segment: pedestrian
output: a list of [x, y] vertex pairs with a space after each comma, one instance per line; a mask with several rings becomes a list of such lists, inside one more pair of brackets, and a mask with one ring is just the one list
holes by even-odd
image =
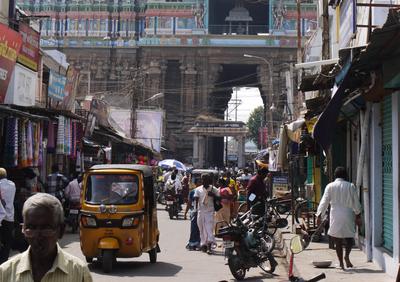
[[1, 264], [8, 260], [9, 255], [13, 240], [14, 218], [14, 202], [16, 190], [16, 187], [13, 181], [7, 179], [7, 173], [4, 168], [0, 168], [0, 199], [5, 213], [2, 217], [0, 231], [1, 244], [0, 251], [0, 264]]
[[[222, 208], [216, 212], [216, 223], [220, 223], [215, 227], [221, 228], [226, 226], [230, 223], [231, 217], [231, 204], [234, 198], [234, 193], [232, 189], [224, 178], [220, 178], [218, 181], [219, 188], [219, 192], [221, 199]], [[215, 229], [217, 233], [217, 231], [219, 230]]]
[[64, 197], [64, 191], [65, 187], [69, 184], [68, 180], [63, 174], [59, 173], [59, 169], [57, 164], [52, 165], [52, 173], [47, 176], [47, 187], [46, 192], [56, 197], [61, 201]]
[[189, 217], [190, 215], [190, 234], [189, 241], [186, 247], [189, 251], [195, 250], [199, 250], [200, 248], [200, 233], [197, 222], [197, 212], [194, 195], [195, 195], [195, 188], [194, 186], [189, 193], [188, 198], [186, 209], [184, 215], [184, 220], [185, 218], [186, 220], [188, 211], [190, 212]]
[[345, 241], [345, 254], [344, 259], [348, 268], [354, 267], [353, 266], [349, 258], [352, 247], [354, 243], [355, 229], [355, 225], [361, 225], [361, 207], [355, 186], [348, 179], [347, 173], [344, 167], [336, 167], [334, 174], [335, 180], [327, 185], [323, 196], [317, 210], [318, 223], [320, 224], [322, 216], [324, 215], [329, 205], [331, 206], [330, 211], [330, 224], [328, 232], [328, 235], [332, 237], [335, 243], [336, 252], [340, 263], [340, 267], [344, 270], [343, 255], [343, 241]]
[[78, 202], [80, 201], [81, 193], [81, 186], [80, 181], [81, 183], [82, 176], [75, 174], [72, 181], [66, 186], [64, 194], [66, 199], [70, 202]]
[[212, 177], [208, 174], [202, 174], [201, 177], [202, 185], [195, 189], [194, 197], [195, 199], [197, 214], [197, 222], [199, 229], [200, 233], [201, 245], [201, 251], [209, 253], [207, 254], [212, 254], [212, 245], [215, 244], [215, 238], [213, 233], [214, 229], [214, 197], [219, 196], [219, 192], [217, 188], [212, 185]]
[[[251, 178], [248, 184], [247, 189], [247, 205], [249, 209], [251, 205], [252, 205], [258, 202], [260, 202], [264, 203], [266, 199], [270, 196], [267, 190], [267, 188], [264, 181], [268, 173], [268, 169], [264, 166], [259, 166], [258, 171], [257, 169], [257, 174]], [[263, 213], [265, 209], [264, 205], [260, 205], [260, 210], [256, 212], [259, 213]], [[253, 200], [252, 198], [255, 196]]]
[[15, 282], [34, 281], [92, 282], [92, 278], [87, 265], [77, 258], [63, 251], [57, 242], [63, 235], [65, 229], [63, 208], [59, 200], [53, 196], [45, 193], [37, 193], [31, 197], [24, 203], [23, 210], [23, 220], [24, 218], [23, 231], [25, 236], [29, 243], [30, 247], [24, 252], [15, 256], [0, 266], [0, 281], [11, 281]]
[[190, 176], [190, 172], [186, 172], [184, 177], [183, 177], [181, 182], [182, 186], [182, 194], [183, 202], [187, 204], [189, 192]]

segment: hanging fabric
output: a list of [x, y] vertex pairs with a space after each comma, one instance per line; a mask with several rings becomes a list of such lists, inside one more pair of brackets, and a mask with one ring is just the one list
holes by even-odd
[[72, 151], [71, 156], [74, 160], [76, 158], [76, 154], [77, 148], [76, 139], [77, 123], [76, 121], [72, 121], [72, 142], [71, 146], [72, 145], [71, 151]]
[[33, 128], [31, 120], [26, 123], [27, 145], [26, 143], [27, 149], [27, 161], [26, 166], [32, 166], [33, 164]]
[[28, 160], [27, 153], [27, 128], [26, 124], [27, 124], [26, 120], [21, 120], [20, 125], [20, 140], [19, 145], [20, 143], [19, 150], [20, 152], [19, 157], [19, 161], [18, 166], [21, 168], [27, 167]]
[[53, 152], [55, 151], [56, 145], [55, 141], [56, 139], [56, 135], [55, 124], [51, 120], [48, 122], [46, 122], [48, 130], [47, 138], [48, 136], [47, 148], [48, 152], [52, 153]]
[[4, 153], [4, 162], [6, 167], [16, 167], [18, 164], [18, 131], [19, 133], [18, 124], [18, 118], [11, 117], [6, 120], [5, 144]]
[[33, 137], [34, 135], [34, 139], [33, 152], [34, 150], [33, 157], [33, 166], [38, 167], [39, 165], [40, 144], [41, 143], [40, 132], [40, 123], [34, 123], [34, 132]]
[[59, 116], [58, 119], [58, 123], [57, 138], [57, 142], [56, 153], [61, 155], [64, 154], [65, 146], [65, 119], [63, 116]]

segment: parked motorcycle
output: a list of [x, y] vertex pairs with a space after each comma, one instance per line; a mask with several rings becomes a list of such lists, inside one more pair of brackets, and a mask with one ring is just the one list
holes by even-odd
[[163, 205], [166, 205], [165, 193], [164, 182], [162, 181], [158, 181], [156, 185], [156, 196], [157, 202]]
[[81, 205], [79, 201], [69, 201], [67, 205], [66, 206], [66, 221], [71, 227], [72, 233], [76, 233], [77, 230], [79, 226], [79, 215], [81, 207]]
[[277, 263], [271, 253], [273, 247], [273, 243], [271, 248], [271, 242], [273, 242], [273, 237], [266, 232], [267, 230], [264, 228], [266, 224], [262, 222], [266, 217], [259, 217], [253, 220], [251, 216], [251, 208], [248, 213], [241, 216], [239, 214], [236, 218], [230, 225], [218, 229], [217, 237], [222, 238], [225, 249], [225, 254], [228, 259], [228, 265], [233, 276], [238, 280], [243, 280], [248, 270], [253, 267], [259, 267], [264, 271], [268, 273], [274, 273]]
[[167, 193], [165, 197], [166, 201], [166, 209], [169, 215], [169, 219], [173, 219], [173, 217], [179, 218], [179, 210], [180, 206], [179, 203], [179, 199], [174, 195], [169, 193], [168, 195]]

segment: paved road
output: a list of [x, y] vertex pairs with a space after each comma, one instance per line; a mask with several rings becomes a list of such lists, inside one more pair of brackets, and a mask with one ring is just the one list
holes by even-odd
[[[205, 281], [234, 281], [232, 276], [222, 254], [221, 250], [217, 250], [215, 255], [208, 255], [204, 253], [195, 251], [187, 251], [185, 247], [189, 233], [189, 220], [170, 220], [167, 216], [167, 214], [160, 205], [158, 213], [160, 233], [160, 243], [161, 253], [158, 254], [158, 262], [155, 264], [150, 264], [148, 255], [146, 254], [139, 258], [125, 259], [119, 259], [111, 274], [104, 274], [99, 266], [95, 264], [89, 265], [91, 271], [95, 282], [134, 281], [186, 281], [184, 282]], [[246, 276], [248, 281], [284, 281], [287, 276], [286, 271], [281, 263], [273, 276], [265, 273], [260, 268], [253, 268]], [[62, 240], [61, 244], [66, 250], [74, 255], [84, 259], [80, 249], [79, 240], [78, 235], [67, 233]]]

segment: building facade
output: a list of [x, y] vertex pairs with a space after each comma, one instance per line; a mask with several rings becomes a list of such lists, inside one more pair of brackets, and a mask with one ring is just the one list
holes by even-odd
[[[113, 105], [133, 109], [140, 107], [161, 107], [166, 113], [164, 145], [170, 154], [189, 163], [193, 163], [193, 136], [188, 132], [198, 115], [206, 113], [222, 118], [234, 86], [259, 87], [266, 111], [273, 104], [283, 100], [286, 87], [284, 72], [288, 70], [290, 63], [295, 62], [297, 44], [295, 2], [285, 1], [275, 1], [269, 6], [268, 2], [213, 0], [151, 1], [131, 0], [108, 1], [98, 0], [89, 1], [69, 0], [52, 1], [44, 0], [22, 1], [18, 4], [28, 13], [50, 17], [41, 19], [41, 47], [61, 50], [68, 56], [68, 61], [79, 69], [84, 77], [79, 86], [78, 99], [91, 94], [102, 97]], [[204, 151], [205, 165], [223, 165], [223, 137], [210, 137]], [[316, 27], [316, 2], [304, 3], [301, 11], [302, 43], [306, 40], [307, 33]], [[154, 101], [148, 99], [158, 93], [164, 93], [163, 97]], [[242, 57], [246, 53], [261, 57], [265, 60]]]

